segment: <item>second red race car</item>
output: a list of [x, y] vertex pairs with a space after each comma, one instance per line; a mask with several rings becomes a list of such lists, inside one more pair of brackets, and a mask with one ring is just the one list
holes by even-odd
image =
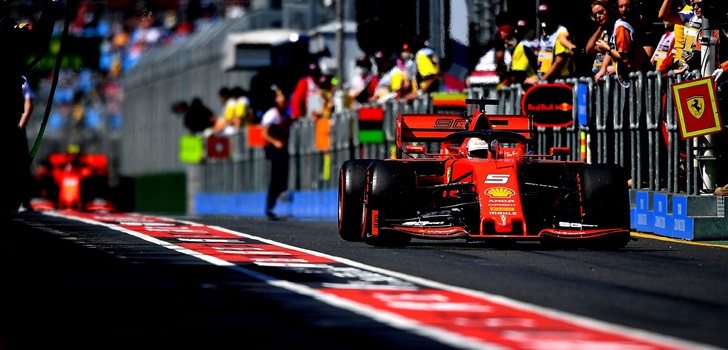
[[116, 206], [109, 200], [111, 191], [109, 183], [108, 157], [103, 154], [53, 153], [48, 155], [46, 161], [39, 165], [35, 176], [38, 189], [38, 196], [32, 199], [30, 203], [32, 209], [37, 211], [61, 209], [69, 209], [94, 212], [111, 212], [117, 210]]
[[577, 242], [584, 246], [599, 249], [619, 249], [630, 241], [629, 220], [629, 199], [626, 176], [621, 166], [613, 164], [588, 164], [584, 162], [558, 160], [558, 156], [568, 154], [568, 148], [553, 147], [548, 155], [533, 154], [528, 148], [534, 128], [529, 117], [517, 115], [488, 116], [482, 112], [484, 100], [468, 100], [469, 103], [482, 105], [471, 115], [436, 114], [403, 114], [398, 116], [396, 128], [397, 158], [383, 160], [357, 159], [344, 162], [339, 173], [338, 206], [338, 228], [341, 238], [348, 241], [362, 241], [374, 246], [406, 246], [412, 238], [437, 239], [464, 238], [468, 240], [503, 241], [538, 240], [543, 243], [570, 244]]

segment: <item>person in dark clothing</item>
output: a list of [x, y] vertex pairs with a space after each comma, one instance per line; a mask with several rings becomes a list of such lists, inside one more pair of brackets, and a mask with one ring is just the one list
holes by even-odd
[[215, 122], [215, 113], [205, 105], [203, 103], [199, 97], [195, 97], [187, 107], [184, 116], [183, 122], [186, 128], [193, 134], [199, 133], [213, 126]]
[[266, 159], [270, 160], [271, 168], [271, 173], [269, 186], [266, 201], [265, 214], [271, 221], [279, 218], [273, 211], [279, 196], [288, 189], [289, 165], [288, 140], [289, 136], [290, 118], [286, 115], [284, 110], [286, 102], [284, 94], [278, 88], [273, 88], [267, 94], [267, 98], [269, 107], [263, 116], [261, 122], [263, 129], [262, 134], [266, 144], [264, 148]]
[[367, 56], [362, 56], [356, 59], [356, 69], [360, 85], [350, 91], [350, 96], [357, 102], [361, 104], [367, 103], [374, 95], [379, 78], [372, 70], [372, 66], [371, 62]]
[[3, 53], [0, 57], [0, 106], [2, 113], [3, 129], [3, 139], [7, 141], [10, 146], [7, 159], [10, 163], [10, 178], [5, 183], [2, 196], [4, 203], [3, 215], [9, 217], [10, 213], [16, 212], [23, 197], [29, 195], [26, 180], [30, 173], [30, 157], [24, 129], [22, 129], [20, 121], [24, 108], [24, 100], [22, 92], [22, 87], [25, 81], [23, 75], [33, 66], [27, 62], [35, 62], [47, 52], [56, 18], [63, 12], [60, 3], [45, 0], [42, 4], [42, 13], [38, 20], [32, 23], [26, 23], [12, 15], [13, 1], [0, 1], [0, 47]]

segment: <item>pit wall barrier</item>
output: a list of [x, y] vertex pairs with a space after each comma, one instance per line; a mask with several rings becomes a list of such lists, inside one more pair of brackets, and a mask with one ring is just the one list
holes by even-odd
[[725, 209], [726, 196], [694, 196], [664, 192], [632, 190], [631, 195], [633, 205], [631, 209], [631, 221], [632, 229], [641, 232], [653, 233], [662, 236], [687, 240], [703, 241], [710, 240], [726, 240], [727, 236], [728, 220]]
[[[716, 160], [701, 156], [705, 145], [681, 140], [673, 107], [671, 85], [697, 76], [697, 72], [664, 77], [655, 72], [631, 74], [627, 87], [609, 76], [596, 83], [590, 78], [571, 79], [559, 82], [573, 86], [573, 123], [566, 128], [536, 128], [533, 147], [536, 152], [546, 153], [551, 146], [570, 147], [571, 153], [564, 160], [583, 160], [589, 163], [615, 163], [624, 167], [630, 180], [631, 217], [632, 230], [688, 240], [728, 240], [728, 221], [725, 210], [725, 197], [700, 192], [701, 170], [705, 165]], [[456, 109], [438, 108], [447, 93], [420, 96], [411, 102], [393, 100], [346, 109], [328, 119], [329, 147], [322, 151], [315, 135], [320, 122], [304, 119], [295, 121], [291, 129], [289, 189], [275, 209], [276, 214], [303, 219], [337, 220], [338, 169], [348, 159], [382, 159], [392, 157], [394, 150], [396, 116], [402, 113], [462, 113]], [[271, 172], [261, 147], [250, 146], [247, 129], [228, 137], [230, 153], [220, 157], [208, 155], [201, 163], [188, 165], [188, 212], [195, 214], [215, 214], [253, 216], [264, 216], [264, 198]], [[489, 87], [478, 87], [451, 94], [473, 98], [486, 97], [499, 99], [498, 106], [488, 106], [486, 112], [498, 114], [520, 114], [524, 91], [519, 84], [499, 90]]]
[[[285, 218], [308, 219], [312, 220], [337, 221], [337, 194], [335, 188], [317, 191], [296, 191], [288, 192], [282, 195], [274, 211], [276, 215]], [[251, 217], [263, 216], [263, 209], [265, 205], [266, 192], [251, 192], [247, 193], [233, 193], [229, 194], [215, 193], [198, 193], [195, 199], [198, 209], [197, 214], [224, 215]]]

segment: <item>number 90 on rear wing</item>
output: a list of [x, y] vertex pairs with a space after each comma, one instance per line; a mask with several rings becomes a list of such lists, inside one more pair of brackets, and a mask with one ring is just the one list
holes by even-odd
[[404, 144], [410, 142], [442, 142], [450, 134], [457, 131], [472, 130], [492, 130], [509, 131], [521, 134], [528, 139], [532, 139], [533, 129], [532, 119], [528, 116], [518, 115], [487, 115], [476, 110], [472, 117], [468, 117], [455, 114], [400, 114], [397, 119], [396, 126], [396, 148], [401, 149]]

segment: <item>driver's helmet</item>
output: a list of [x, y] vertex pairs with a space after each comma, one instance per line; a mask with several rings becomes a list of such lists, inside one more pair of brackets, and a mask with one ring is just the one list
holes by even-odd
[[488, 153], [489, 147], [487, 142], [479, 138], [472, 138], [467, 142], [467, 147], [468, 157], [477, 158], [488, 158]]

